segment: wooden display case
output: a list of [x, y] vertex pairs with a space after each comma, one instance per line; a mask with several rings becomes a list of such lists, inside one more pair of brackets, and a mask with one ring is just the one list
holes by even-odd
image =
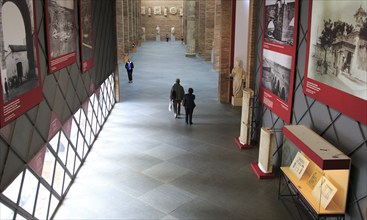
[[297, 197], [315, 218], [326, 217], [344, 217], [345, 213], [351, 161], [351, 159], [331, 144], [310, 129], [303, 125], [287, 125], [283, 127], [284, 141], [284, 145], [282, 151], [282, 160], [281, 171], [282, 176], [279, 183], [279, 197], [285, 196], [282, 192], [282, 179], [288, 187], [291, 196]]

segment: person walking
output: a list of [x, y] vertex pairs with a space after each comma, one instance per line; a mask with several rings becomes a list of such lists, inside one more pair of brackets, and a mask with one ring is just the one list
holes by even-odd
[[184, 89], [180, 84], [180, 80], [178, 77], [176, 80], [176, 83], [171, 87], [170, 98], [173, 103], [174, 115], [177, 119], [180, 114], [181, 106], [181, 102], [183, 98], [184, 94]]
[[132, 76], [134, 67], [134, 63], [129, 59], [128, 59], [125, 65], [125, 67], [127, 71], [129, 82], [130, 83], [134, 82], [132, 80]]
[[196, 106], [195, 101], [195, 95], [193, 94], [193, 90], [194, 89], [190, 88], [188, 89], [188, 93], [184, 95], [183, 99], [182, 104], [185, 108], [185, 120], [186, 124], [188, 124], [192, 125], [193, 123], [192, 121], [193, 111]]

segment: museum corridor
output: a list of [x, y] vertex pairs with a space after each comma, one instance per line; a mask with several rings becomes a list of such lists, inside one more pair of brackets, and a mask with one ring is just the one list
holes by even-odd
[[[249, 163], [257, 161], [258, 149], [240, 151], [234, 143], [234, 138], [239, 136], [240, 126], [241, 108], [235, 108], [228, 104], [220, 104], [217, 99], [217, 74], [210, 65], [199, 58], [185, 58], [185, 44], [169, 42], [145, 42], [131, 58], [135, 65], [132, 83], [128, 83], [127, 75], [124, 66], [120, 64], [120, 81], [121, 101], [116, 104], [65, 199], [55, 216], [55, 219], [297, 219], [301, 218], [290, 199], [277, 200], [278, 179], [268, 180], [258, 180]], [[180, 78], [185, 91], [191, 86], [194, 90], [197, 106], [194, 112], [193, 125], [186, 125], [182, 113], [180, 119], [175, 119], [172, 113], [168, 111], [168, 99], [170, 89], [176, 78]], [[303, 214], [302, 218], [307, 220], [308, 216]]]

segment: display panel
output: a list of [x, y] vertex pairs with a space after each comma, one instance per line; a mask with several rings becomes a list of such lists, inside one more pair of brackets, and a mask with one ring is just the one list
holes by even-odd
[[288, 0], [283, 1], [277, 0], [266, 0], [265, 5], [264, 14], [263, 47], [260, 74], [260, 101], [267, 107], [281, 118], [287, 123], [290, 123], [291, 115], [295, 66], [298, 22], [298, 0]]
[[46, 28], [47, 35], [48, 51], [49, 73], [52, 73], [65, 67], [75, 62], [76, 61], [75, 40], [75, 5], [74, 0], [45, 0]]
[[367, 12], [367, 1], [345, 1], [331, 0], [329, 1], [310, 1], [307, 56], [303, 90], [305, 94], [320, 101], [353, 118], [367, 125]]
[[92, 15], [91, 0], [79, 0], [80, 6], [80, 42], [81, 54], [82, 72], [84, 73], [88, 70], [93, 67], [93, 60], [94, 62], [93, 55], [93, 51], [94, 51], [92, 39], [93, 30], [92, 27]]
[[42, 101], [42, 89], [39, 65], [38, 47], [36, 21], [36, 9], [34, 0], [28, 0], [24, 1], [18, 1], [15, 3], [11, 1], [2, 1], [1, 7], [0, 25], [1, 57], [0, 61], [1, 67], [0, 100], [0, 127], [3, 127]]

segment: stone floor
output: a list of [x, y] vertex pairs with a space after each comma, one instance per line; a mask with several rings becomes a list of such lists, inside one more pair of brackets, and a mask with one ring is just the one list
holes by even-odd
[[[179, 42], [146, 42], [130, 57], [135, 65], [133, 76], [133, 83], [128, 83], [127, 74], [122, 64], [120, 68], [121, 102], [116, 104], [63, 203], [55, 215], [54, 219], [307, 219], [311, 217], [306, 213], [297, 211], [293, 202], [289, 197], [278, 200], [279, 179], [259, 180], [251, 169], [250, 163], [257, 161], [258, 149], [240, 150], [234, 143], [234, 139], [239, 136], [240, 128], [241, 108], [218, 102], [218, 73], [212, 69], [212, 65], [199, 58], [185, 58], [186, 47]], [[196, 108], [194, 112], [193, 125], [186, 125], [183, 115], [177, 119], [168, 111], [169, 91], [176, 78], [180, 78], [185, 91], [191, 86], [196, 96]]]

